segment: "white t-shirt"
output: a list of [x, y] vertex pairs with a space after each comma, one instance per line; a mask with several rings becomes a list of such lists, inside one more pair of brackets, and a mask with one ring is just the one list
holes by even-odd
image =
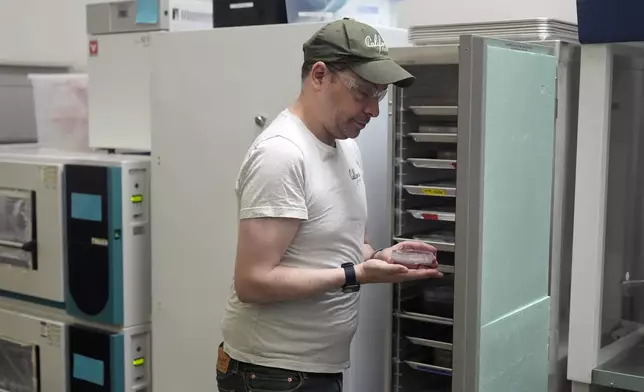
[[[267, 217], [284, 217], [301, 219], [300, 228], [281, 261], [282, 265], [301, 268], [339, 268], [344, 262], [361, 263], [367, 216], [367, 207], [360, 150], [354, 140], [339, 140], [334, 147], [325, 144], [315, 137], [295, 115], [285, 109], [253, 143], [240, 169], [236, 189], [238, 195], [240, 219]], [[233, 285], [222, 323], [225, 350], [233, 359], [264, 366], [316, 373], [338, 373], [349, 367], [350, 344], [357, 328], [359, 293], [344, 293], [339, 289], [312, 298], [269, 304], [246, 304], [239, 301]]]

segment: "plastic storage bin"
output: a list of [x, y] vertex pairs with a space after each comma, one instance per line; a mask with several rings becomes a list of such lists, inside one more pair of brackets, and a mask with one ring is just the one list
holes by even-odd
[[38, 142], [40, 146], [73, 151], [89, 151], [88, 112], [88, 75], [84, 74], [30, 74], [29, 78], [33, 87], [34, 105], [38, 138]]
[[397, 19], [394, 14], [394, 9], [393, 4], [397, 0], [286, 0], [288, 23], [325, 22], [348, 17], [374, 26], [397, 27]]
[[579, 41], [583, 44], [602, 43], [625, 42], [644, 41], [644, 1], [640, 0], [577, 0], [577, 8]]

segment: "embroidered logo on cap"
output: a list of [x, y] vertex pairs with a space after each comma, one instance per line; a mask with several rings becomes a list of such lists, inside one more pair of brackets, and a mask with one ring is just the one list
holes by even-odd
[[368, 36], [365, 37], [365, 46], [369, 47], [370, 48], [376, 48], [378, 51], [378, 53], [382, 53], [383, 51], [386, 55], [388, 53], [388, 49], [382, 37], [378, 34], [374, 34], [374, 37]]

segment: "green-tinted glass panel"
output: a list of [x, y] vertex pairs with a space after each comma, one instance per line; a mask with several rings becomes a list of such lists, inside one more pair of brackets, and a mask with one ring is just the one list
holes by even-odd
[[551, 204], [553, 178], [556, 80], [556, 58], [547, 51], [538, 52], [511, 48], [491, 40], [486, 42], [485, 64], [483, 173], [481, 289], [481, 323], [479, 391], [484, 392], [542, 392], [547, 382], [549, 307], [548, 291], [550, 248]]
[[479, 391], [492, 392], [546, 392], [548, 385], [548, 349], [550, 298], [547, 297], [535, 303], [522, 308], [483, 327], [481, 331], [481, 349], [479, 373]]
[[487, 48], [486, 67], [484, 126], [484, 156], [482, 256], [481, 326], [486, 325], [517, 309], [548, 295], [552, 183], [553, 177], [556, 76], [556, 62], [553, 56], [492, 46]]

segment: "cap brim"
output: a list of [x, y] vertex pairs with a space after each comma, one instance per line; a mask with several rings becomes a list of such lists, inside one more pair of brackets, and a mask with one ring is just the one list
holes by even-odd
[[384, 60], [379, 60], [355, 64], [351, 65], [350, 67], [354, 72], [367, 81], [375, 84], [384, 85], [392, 84], [398, 87], [404, 88], [412, 85], [416, 78], [391, 59], [382, 59]]

